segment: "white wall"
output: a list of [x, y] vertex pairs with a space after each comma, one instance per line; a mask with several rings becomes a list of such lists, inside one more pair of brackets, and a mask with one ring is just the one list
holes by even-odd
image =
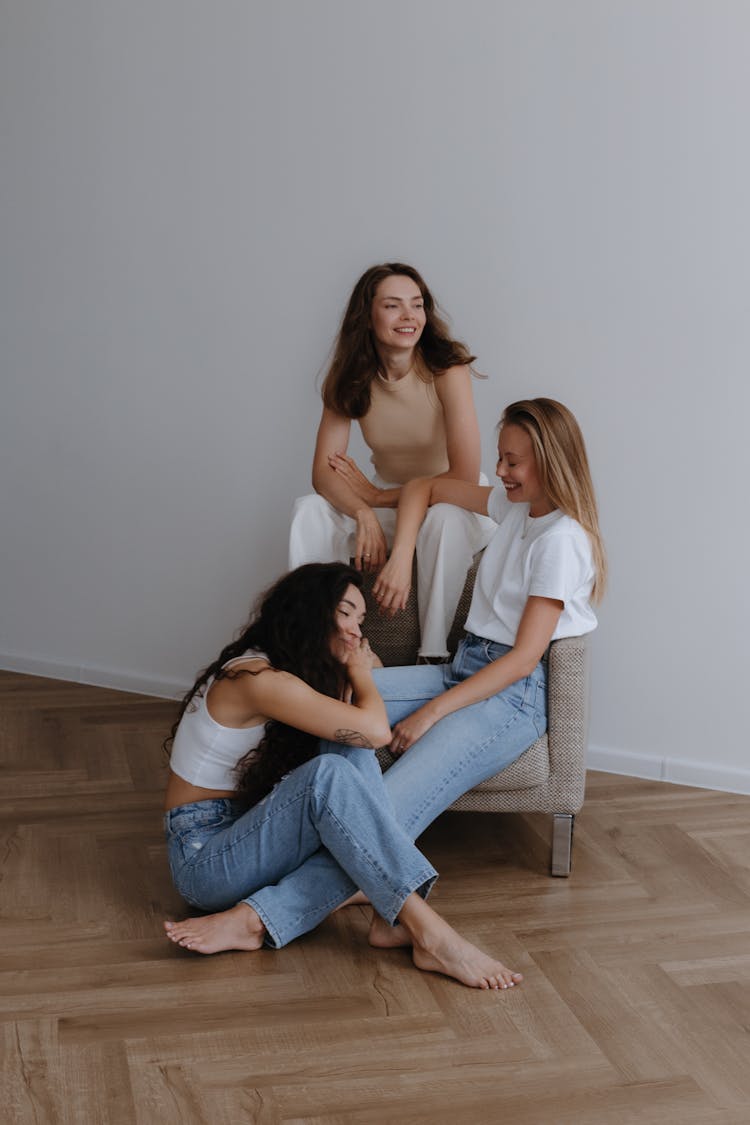
[[0, 665], [168, 694], [187, 683], [245, 617], [251, 598], [284, 567], [286, 527], [293, 497], [306, 489], [319, 402], [315, 385], [350, 287], [365, 265], [394, 256], [418, 265], [490, 378], [475, 388], [483, 425], [484, 469], [493, 472], [493, 422], [506, 402], [523, 395], [551, 394], [572, 406], [587, 434], [612, 562], [612, 584], [595, 643], [591, 762], [600, 766], [750, 792], [743, 683], [749, 557], [743, 484], [748, 474], [749, 236], [750, 162], [747, 139], [749, 5], [742, 0], [282, 0], [108, 0], [10, 0], [0, 14], [1, 352], [3, 399], [0, 417]]

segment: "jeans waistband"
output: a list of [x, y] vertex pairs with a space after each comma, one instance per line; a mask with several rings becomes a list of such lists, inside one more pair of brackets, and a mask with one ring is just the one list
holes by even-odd
[[[513, 646], [505, 643], [499, 642], [465, 631], [464, 638], [469, 644], [477, 644], [486, 647], [488, 654], [494, 653], [496, 658], [512, 650]], [[550, 646], [547, 646], [539, 661], [546, 666], [548, 662]]]

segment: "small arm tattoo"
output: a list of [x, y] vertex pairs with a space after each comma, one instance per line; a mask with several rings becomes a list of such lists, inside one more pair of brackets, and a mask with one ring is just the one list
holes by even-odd
[[358, 731], [342, 728], [334, 731], [334, 741], [348, 745], [357, 746], [369, 749], [374, 749], [373, 744], [363, 735]]

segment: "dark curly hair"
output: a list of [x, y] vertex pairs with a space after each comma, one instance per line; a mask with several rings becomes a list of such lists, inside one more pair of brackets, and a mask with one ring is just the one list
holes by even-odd
[[451, 338], [448, 325], [440, 314], [434, 298], [420, 274], [414, 267], [399, 262], [390, 262], [370, 267], [355, 284], [346, 309], [335, 345], [333, 359], [323, 383], [322, 393], [325, 406], [351, 419], [362, 418], [370, 408], [371, 385], [381, 365], [371, 329], [371, 309], [378, 285], [388, 277], [401, 276], [409, 278], [419, 287], [423, 300], [426, 323], [415, 350], [421, 362], [416, 365], [417, 374], [427, 381], [456, 365], [471, 365], [475, 358], [464, 344]]
[[[204, 669], [183, 699], [177, 719], [164, 745], [168, 753], [180, 722], [195, 696], [202, 694], [210, 680], [233, 679], [241, 675], [259, 675], [247, 669], [226, 669], [225, 665], [251, 649], [265, 653], [273, 669], [291, 672], [319, 692], [333, 698], [341, 698], [346, 682], [344, 667], [331, 653], [330, 640], [336, 628], [335, 611], [349, 585], [362, 588], [362, 575], [344, 563], [311, 563], [299, 567], [285, 575], [259, 597], [249, 621], [234, 641], [225, 646], [214, 661]], [[268, 720], [259, 746], [250, 752], [237, 764], [238, 794], [250, 807], [263, 798], [284, 775], [318, 753], [318, 738], [276, 720]]]

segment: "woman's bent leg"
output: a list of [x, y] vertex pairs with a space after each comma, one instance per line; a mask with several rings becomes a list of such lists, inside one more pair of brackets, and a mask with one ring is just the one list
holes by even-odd
[[420, 625], [420, 642], [419, 655], [426, 657], [444, 657], [448, 656], [447, 639], [474, 555], [486, 545], [496, 525], [486, 517], [480, 517], [449, 504], [437, 504], [429, 509], [418, 535], [416, 544], [418, 609]]
[[[207, 918], [189, 919], [185, 922], [165, 922], [165, 928], [172, 940], [202, 953], [214, 953], [220, 948], [260, 948], [266, 935], [263, 916], [272, 930], [287, 935], [284, 944], [316, 924], [320, 914], [326, 915], [351, 897], [355, 889], [352, 880], [325, 847], [319, 847], [287, 876], [278, 881], [266, 870], [269, 884], [258, 893], [260, 914], [250, 902], [241, 901], [239, 905], [250, 910], [223, 909], [227, 902], [208, 901], [192, 875], [182, 869], [185, 854], [189, 864], [206, 845], [207, 838], [222, 832], [222, 822], [228, 827], [236, 819], [231, 810], [237, 806], [234, 801], [208, 801], [166, 814], [170, 844], [170, 856], [175, 885], [194, 906], [221, 911]], [[390, 812], [390, 802], [383, 785], [380, 765], [374, 751], [332, 742], [331, 753], [345, 759], [361, 776], [370, 793], [378, 795], [383, 808]], [[290, 811], [289, 786], [297, 779], [290, 775], [259, 805], [244, 814], [245, 820], [256, 820], [259, 814], [273, 827], [275, 814]], [[249, 855], [235, 853], [237, 884], [227, 898], [230, 903], [246, 892]], [[292, 834], [299, 835], [300, 851], [281, 856], [284, 872], [311, 846], [309, 838], [305, 844], [292, 819]], [[224, 847], [227, 855], [233, 855], [227, 835], [213, 845]], [[201, 869], [210, 883], [211, 865]], [[280, 841], [283, 827], [279, 820], [277, 824]], [[170, 831], [171, 821], [178, 831]], [[313, 843], [320, 840], [316, 831]], [[261, 871], [254, 874], [260, 881]], [[178, 835], [183, 821], [182, 837]]]
[[[247, 902], [272, 924], [275, 933], [285, 935], [283, 945], [317, 925], [325, 917], [347, 901], [359, 889], [326, 848], [320, 848], [301, 865], [287, 875], [275, 885], [265, 887], [251, 896]], [[373, 751], [325, 741], [321, 746], [321, 753], [338, 755], [345, 758], [360, 773], [368, 788], [389, 815], [393, 815], [391, 800], [384, 786], [381, 767]]]
[[379, 794], [351, 764], [328, 755], [313, 759], [318, 765], [314, 797], [315, 818], [320, 840], [327, 849], [308, 858], [302, 876], [296, 871], [243, 897], [261, 918], [272, 944], [279, 947], [318, 925], [332, 910], [360, 887], [381, 916], [393, 925], [406, 898], [415, 891], [426, 894], [437, 877], [435, 869], [417, 849], [381, 802]]
[[[341, 902], [361, 887], [381, 916], [393, 924], [405, 899], [413, 892], [427, 894], [437, 874], [383, 806], [377, 790], [343, 755], [322, 755], [295, 769], [264, 801], [202, 842], [186, 830], [181, 840], [171, 840], [170, 859], [177, 888], [190, 901], [206, 910], [224, 910], [240, 898], [257, 913], [267, 932], [267, 939], [277, 948], [315, 926], [337, 905], [325, 880], [331, 879], [342, 894]], [[304, 864], [304, 878], [286, 883], [285, 875]], [[328, 852], [318, 849], [321, 841]]]
[[[429, 824], [461, 795], [505, 768], [525, 751], [546, 730], [546, 673], [541, 663], [531, 674], [494, 696], [446, 716], [400, 757], [384, 774], [384, 784], [390, 795], [396, 819], [415, 840]], [[398, 708], [395, 700], [388, 704], [389, 713]]]
[[328, 562], [339, 561], [348, 563], [352, 553], [356, 528], [355, 521], [337, 510], [320, 495], [312, 494], [297, 499], [294, 504], [289, 539], [289, 570], [310, 562]]

